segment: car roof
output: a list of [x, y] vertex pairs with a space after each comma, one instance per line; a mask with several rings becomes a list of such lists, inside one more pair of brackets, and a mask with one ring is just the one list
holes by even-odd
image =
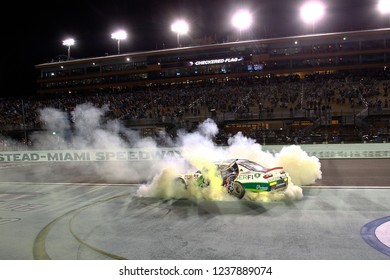
[[240, 159], [228, 159], [212, 162], [215, 164], [219, 166], [223, 166], [222, 165], [226, 166], [231, 164], [235, 161], [240, 165], [257, 165], [257, 166], [262, 168], [265, 169], [265, 167], [258, 163], [247, 159], [238, 158]]

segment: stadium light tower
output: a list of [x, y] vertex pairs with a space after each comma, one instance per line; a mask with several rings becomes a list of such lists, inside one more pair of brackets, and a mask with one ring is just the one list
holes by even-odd
[[120, 31], [117, 31], [111, 34], [111, 38], [115, 40], [117, 40], [118, 48], [118, 54], [120, 54], [120, 42], [121, 40], [125, 40], [127, 38], [127, 34], [126, 31], [122, 30], [118, 30]]
[[187, 34], [189, 30], [189, 26], [187, 22], [184, 20], [176, 20], [171, 26], [171, 30], [177, 34], [177, 46], [180, 47], [180, 35], [182, 35]]
[[232, 20], [232, 25], [239, 30], [239, 36], [241, 40], [241, 35], [242, 31], [247, 29], [251, 26], [252, 22], [252, 15], [246, 10], [239, 10], [233, 15]]
[[72, 47], [75, 43], [75, 40], [71, 38], [64, 40], [63, 43], [64, 46], [67, 46], [68, 52], [67, 59], [70, 60], [70, 51], [71, 45]]
[[301, 7], [300, 14], [303, 21], [312, 25], [312, 31], [314, 34], [315, 28], [315, 23], [324, 16], [325, 12], [325, 7], [323, 3], [319, 1], [310, 1], [308, 2], [307, 2]]

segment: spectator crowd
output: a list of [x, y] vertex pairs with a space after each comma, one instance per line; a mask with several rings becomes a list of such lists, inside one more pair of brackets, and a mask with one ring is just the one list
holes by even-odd
[[183, 126], [190, 118], [202, 119], [212, 116], [222, 118], [233, 115], [233, 118], [262, 119], [282, 117], [287, 118], [300, 115], [318, 118], [322, 116], [331, 116], [339, 112], [356, 115], [366, 109], [377, 112], [388, 109], [388, 95], [390, 88], [390, 80], [386, 71], [361, 71], [355, 72], [310, 74], [305, 76], [293, 75], [235, 79], [211, 82], [204, 82], [158, 86], [158, 85], [121, 91], [92, 93], [73, 93], [51, 96], [30, 96], [22, 98], [5, 98], [0, 101], [0, 131], [25, 128], [41, 128], [45, 126], [39, 115], [40, 109], [51, 107], [66, 112], [71, 112], [78, 104], [89, 103], [97, 107], [107, 106], [108, 110], [105, 117], [125, 121], [150, 120], [160, 122], [173, 122]]

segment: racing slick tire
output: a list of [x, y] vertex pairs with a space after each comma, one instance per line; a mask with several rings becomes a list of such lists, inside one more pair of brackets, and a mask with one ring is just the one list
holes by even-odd
[[175, 179], [174, 183], [174, 187], [180, 189], [180, 188], [183, 189], [187, 189], [187, 185], [184, 179], [179, 177]]
[[241, 183], [237, 182], [233, 182], [233, 191], [231, 192], [231, 196], [232, 195], [238, 198], [238, 199], [242, 199], [244, 197], [245, 193], [245, 189]]

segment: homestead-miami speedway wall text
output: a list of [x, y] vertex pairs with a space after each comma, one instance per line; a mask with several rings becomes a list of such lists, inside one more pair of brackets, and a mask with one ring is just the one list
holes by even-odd
[[[84, 161], [135, 161], [156, 160], [168, 158], [182, 158], [182, 150], [178, 147], [170, 147], [172, 148], [136, 149], [108, 150], [53, 150], [45, 151], [41, 150], [27, 151], [0, 151], [0, 162], [61, 162]], [[302, 150], [306, 152], [309, 156], [314, 156], [320, 159], [353, 158], [390, 158], [390, 143], [366, 143], [364, 144], [319, 144], [301, 145]], [[262, 149], [273, 154], [280, 152], [284, 146], [280, 145], [269, 145], [267, 146], [262, 146]]]
[[62, 162], [71, 161], [132, 161], [153, 160], [157, 160], [167, 158], [181, 158], [181, 151], [176, 148], [160, 148], [158, 149], [136, 149], [114, 150], [62, 150], [40, 151], [18, 151], [0, 152], [0, 162], [16, 162], [20, 161], [37, 162]]

